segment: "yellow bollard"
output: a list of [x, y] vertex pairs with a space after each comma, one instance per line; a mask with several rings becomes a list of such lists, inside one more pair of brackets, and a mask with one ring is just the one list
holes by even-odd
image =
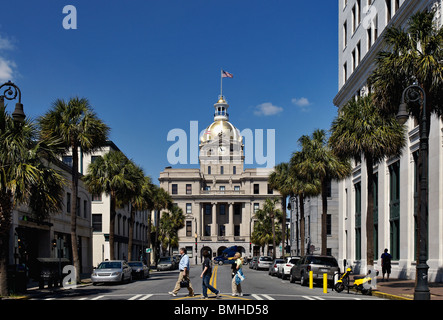
[[328, 284], [327, 273], [324, 273], [323, 276], [323, 292], [326, 293], [327, 293]]
[[309, 288], [312, 289], [313, 289], [313, 271], [310, 271], [309, 274]]

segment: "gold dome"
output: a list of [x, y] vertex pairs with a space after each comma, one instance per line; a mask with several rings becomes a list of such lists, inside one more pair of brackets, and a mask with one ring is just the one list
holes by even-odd
[[219, 139], [221, 134], [223, 139], [227, 139], [232, 140], [236, 142], [242, 142], [242, 137], [239, 130], [229, 122], [224, 120], [219, 120], [214, 122], [209, 126], [205, 129], [200, 138], [201, 144]]

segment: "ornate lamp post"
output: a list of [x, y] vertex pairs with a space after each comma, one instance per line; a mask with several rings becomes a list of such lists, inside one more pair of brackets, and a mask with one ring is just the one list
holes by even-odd
[[420, 120], [421, 131], [420, 138], [420, 150], [421, 164], [420, 193], [419, 238], [419, 254], [418, 263], [416, 267], [417, 271], [416, 278], [416, 285], [414, 293], [414, 300], [430, 300], [430, 293], [428, 283], [428, 272], [429, 266], [427, 265], [428, 225], [428, 163], [429, 133], [427, 129], [428, 122], [426, 108], [426, 95], [424, 90], [419, 86], [415, 84], [405, 89], [402, 96], [402, 100], [397, 117], [398, 122], [403, 124], [408, 120], [409, 116], [407, 109], [408, 103], [419, 103], [422, 107], [422, 112]]
[[8, 82], [1, 85], [0, 88], [0, 92], [4, 89], [3, 94], [0, 93], [0, 108], [4, 108], [4, 99], [10, 100], [14, 100], [18, 97], [18, 101], [16, 104], [14, 112], [13, 111], [12, 116], [15, 122], [22, 123], [24, 122], [26, 116], [23, 110], [23, 105], [21, 102], [21, 92], [19, 88], [13, 83], [9, 80]]

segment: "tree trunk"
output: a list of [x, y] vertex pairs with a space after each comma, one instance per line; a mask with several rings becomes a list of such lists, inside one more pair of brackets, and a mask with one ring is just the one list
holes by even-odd
[[276, 234], [275, 227], [275, 217], [274, 213], [272, 213], [271, 218], [271, 224], [273, 240], [272, 239], [273, 247], [273, 252], [272, 257], [274, 261], [276, 257], [276, 242], [275, 238]]
[[128, 243], [128, 261], [132, 261], [133, 243], [134, 224], [135, 220], [135, 209], [133, 205], [131, 203], [131, 216], [129, 224], [129, 233], [128, 238], [129, 236]]
[[115, 260], [114, 236], [115, 232], [114, 233], [115, 228], [116, 208], [116, 198], [115, 191], [111, 191], [110, 198], [111, 207], [110, 210], [110, 216], [109, 237], [109, 242], [110, 260]]
[[9, 241], [11, 224], [12, 206], [12, 194], [3, 189], [2, 188], [0, 196], [0, 296], [7, 296], [9, 293], [7, 279], [7, 266], [9, 263]]
[[77, 145], [74, 142], [72, 145], [72, 175], [71, 190], [72, 194], [71, 205], [71, 233], [72, 255], [74, 267], [76, 271], [76, 282], [79, 283], [80, 279], [81, 270], [78, 251], [78, 242], [76, 228], [77, 216], [78, 204], [77, 206], [78, 188], [78, 168], [79, 164], [78, 149]]
[[326, 256], [327, 252], [327, 183], [328, 179], [324, 178], [322, 181], [322, 190], [321, 194], [322, 198], [322, 217], [321, 236], [321, 254]]
[[305, 249], [305, 224], [304, 205], [304, 198], [303, 194], [301, 194], [299, 195], [300, 207], [300, 251], [302, 256], [306, 254]]
[[372, 268], [374, 261], [374, 200], [374, 184], [373, 161], [371, 156], [366, 156], [367, 183], [367, 208], [366, 223], [367, 245], [367, 267]]
[[[148, 210], [148, 217], [147, 234], [147, 248], [151, 249], [151, 229], [152, 221], [151, 217], [152, 211], [150, 210]], [[147, 256], [147, 265], [150, 269], [151, 261], [151, 253], [148, 253]]]
[[285, 195], [283, 195], [282, 200], [282, 215], [283, 213], [282, 222], [282, 257], [285, 257], [286, 249], [285, 241], [286, 237], [286, 200], [287, 196]]

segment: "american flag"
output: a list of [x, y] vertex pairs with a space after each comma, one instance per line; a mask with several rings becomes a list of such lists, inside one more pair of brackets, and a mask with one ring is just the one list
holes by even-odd
[[223, 70], [222, 71], [222, 78], [227, 78], [225, 77], [232, 78], [233, 78], [233, 74], [230, 73]]

